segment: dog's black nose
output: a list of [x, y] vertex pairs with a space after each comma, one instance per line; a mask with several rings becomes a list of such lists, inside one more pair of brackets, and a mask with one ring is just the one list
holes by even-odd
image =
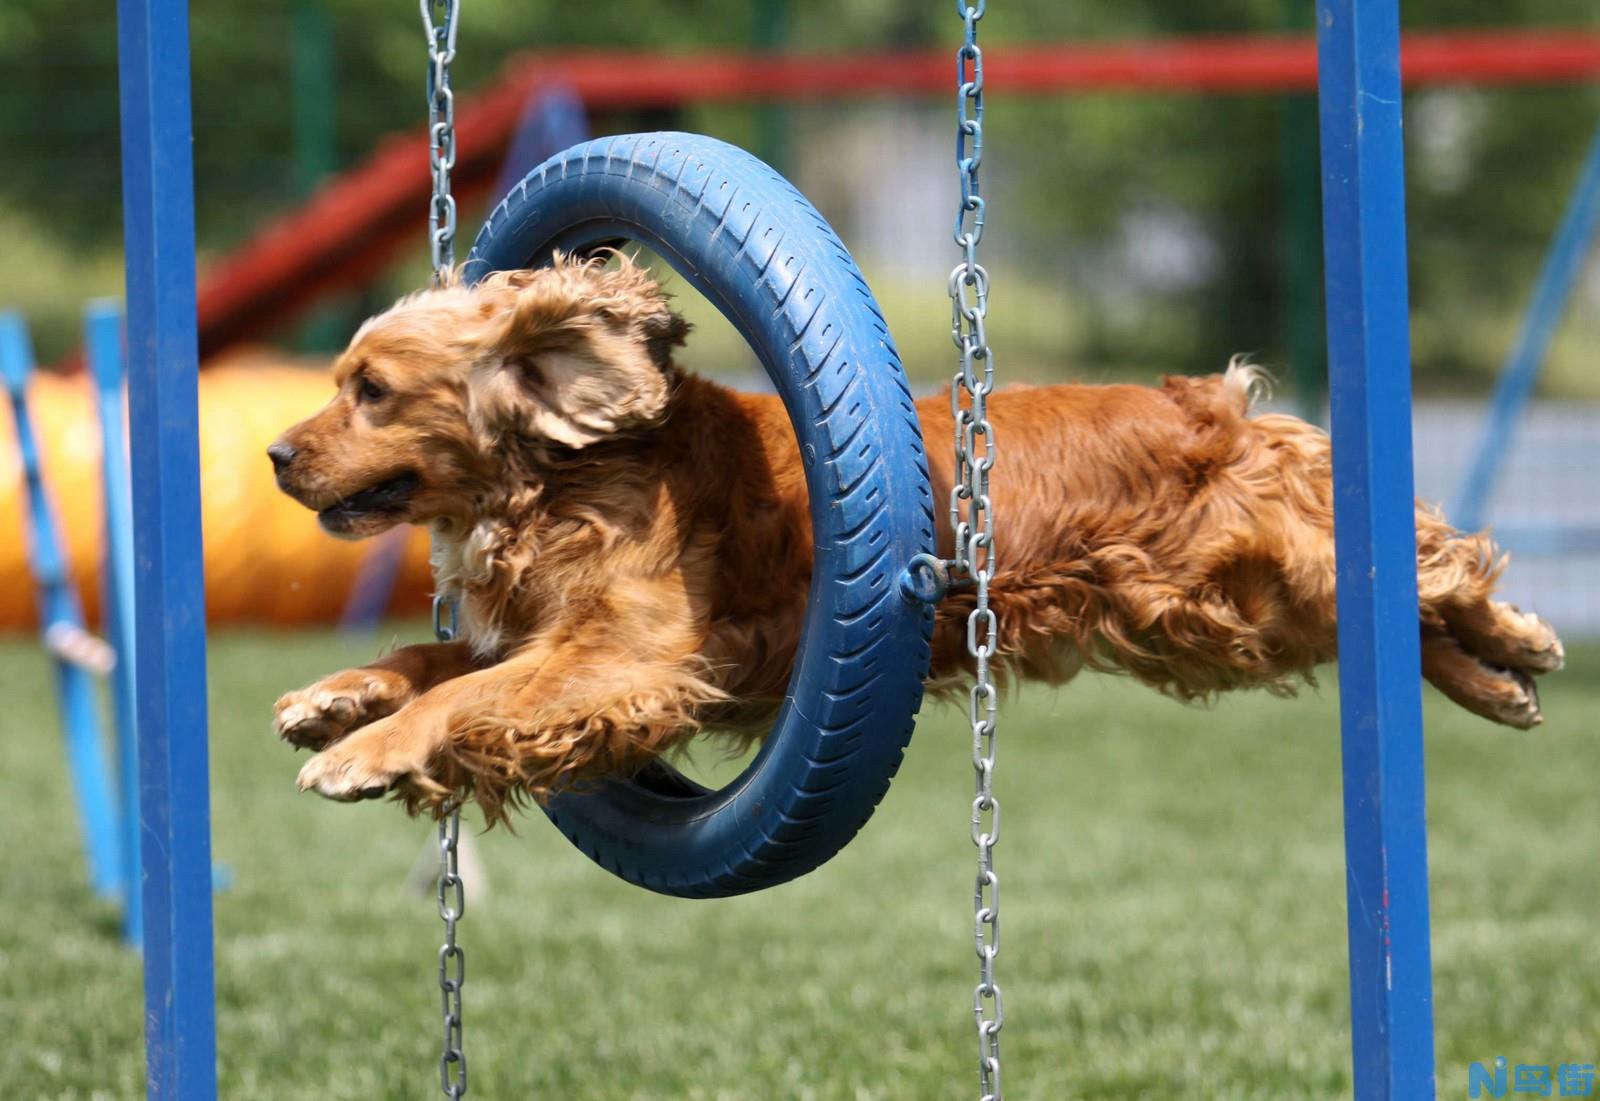
[[275, 471], [282, 472], [292, 461], [298, 453], [294, 447], [282, 441], [278, 441], [267, 447], [267, 454], [273, 464]]

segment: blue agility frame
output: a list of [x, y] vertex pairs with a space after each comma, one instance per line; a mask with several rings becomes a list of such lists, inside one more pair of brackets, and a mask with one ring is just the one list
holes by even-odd
[[[1598, 128], [1560, 225], [1546, 255], [1528, 311], [1515, 344], [1500, 374], [1470, 466], [1451, 515], [1464, 530], [1476, 530], [1487, 523], [1490, 494], [1510, 447], [1516, 419], [1531, 397], [1563, 313], [1579, 282], [1590, 249], [1600, 231], [1600, 132]], [[1548, 554], [1593, 552], [1600, 541], [1593, 532], [1534, 529], [1500, 533], [1502, 542], [1516, 549]]]
[[[27, 396], [35, 364], [27, 327], [19, 314], [0, 313], [0, 369], [10, 401], [26, 502], [30, 566], [36, 587], [40, 634], [47, 648], [52, 629], [64, 627], [81, 631], [84, 627], [83, 611], [65, 551], [62, 535], [47, 487]], [[93, 673], [57, 652], [52, 657], [66, 753], [84, 845], [90, 885], [98, 896], [111, 899], [127, 890], [129, 881], [117, 828], [117, 808], [112, 780], [105, 756], [97, 685]]]
[[1349, 942], [1355, 1096], [1361, 1101], [1421, 1101], [1435, 1096], [1415, 524], [1411, 432], [1410, 355], [1398, 0], [1317, 0], [1326, 284], [1333, 457]]
[[[1414, 1101], [1435, 1096], [1410, 425], [1409, 351], [1397, 0], [1317, 0], [1338, 565], [1342, 711], [1355, 1093], [1359, 1101]], [[198, 482], [193, 198], [186, 0], [119, 0], [119, 13], [137, 601], [138, 701], [146, 928], [146, 988], [149, 1094], [152, 1098], [211, 1099], [216, 1088], [204, 667], [205, 644]]]
[[128, 378], [133, 510], [137, 715], [145, 949], [145, 986], [148, 1095], [153, 1098], [201, 1101], [216, 1096], [214, 956], [212, 918], [205, 628], [199, 475], [197, 347], [192, 141], [187, 0], [118, 0], [118, 36], [126, 274]]
[[[106, 545], [101, 606], [105, 633], [116, 661], [109, 674], [114, 706], [117, 758], [115, 794], [104, 754], [102, 711], [94, 673], [58, 652], [52, 655], [68, 760], [84, 841], [90, 882], [97, 895], [122, 901], [124, 940], [136, 947], [142, 938], [138, 837], [138, 789], [133, 712], [133, 657], [131, 641], [132, 555], [122, 382], [121, 315], [115, 304], [96, 302], [87, 311], [85, 331], [87, 357], [95, 379], [102, 434], [102, 476]], [[64, 627], [84, 631], [83, 611], [48, 488], [27, 394], [36, 367], [27, 328], [20, 314], [0, 313], [0, 369], [9, 395], [25, 492], [30, 566], [37, 587], [41, 634], [50, 652], [52, 632]]]
[[96, 390], [96, 401], [102, 444], [102, 495], [105, 544], [101, 606], [104, 631], [118, 658], [111, 680], [118, 764], [121, 855], [125, 882], [123, 924], [124, 939], [131, 945], [142, 945], [142, 908], [139, 842], [139, 792], [135, 720], [134, 567], [130, 479], [127, 452], [123, 323], [120, 306], [114, 301], [98, 300], [86, 307], [84, 328], [86, 357]]

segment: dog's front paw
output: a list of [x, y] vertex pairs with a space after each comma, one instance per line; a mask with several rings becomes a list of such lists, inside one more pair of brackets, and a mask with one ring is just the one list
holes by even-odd
[[321, 749], [333, 744], [360, 727], [391, 714], [407, 701], [411, 693], [409, 682], [387, 669], [351, 669], [330, 675], [308, 687], [282, 696], [275, 705], [274, 727], [280, 737], [299, 748]]
[[433, 786], [427, 775], [431, 752], [427, 740], [406, 735], [391, 722], [383, 721], [366, 728], [314, 756], [300, 770], [297, 782], [301, 791], [313, 791], [329, 799], [346, 802], [377, 798], [398, 787], [406, 789]]

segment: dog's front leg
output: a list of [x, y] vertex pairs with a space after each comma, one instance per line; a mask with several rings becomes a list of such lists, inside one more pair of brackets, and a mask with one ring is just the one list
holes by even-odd
[[376, 797], [393, 790], [410, 809], [437, 811], [453, 801], [475, 798], [491, 821], [503, 817], [506, 807], [525, 797], [540, 800], [579, 781], [631, 772], [696, 732], [699, 707], [726, 699], [723, 693], [694, 672], [692, 663], [619, 650], [614, 642], [605, 648], [573, 643], [541, 653], [522, 653], [499, 665], [459, 677], [430, 690], [391, 715], [362, 728], [307, 762], [298, 777], [300, 787], [343, 802]]
[[324, 749], [357, 729], [392, 714], [433, 687], [481, 667], [465, 641], [414, 645], [400, 648], [368, 666], [334, 673], [303, 689], [285, 694], [274, 705], [274, 726], [280, 737], [298, 747]]

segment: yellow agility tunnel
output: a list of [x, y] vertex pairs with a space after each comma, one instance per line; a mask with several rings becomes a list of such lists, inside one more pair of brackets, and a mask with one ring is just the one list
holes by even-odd
[[[210, 622], [296, 624], [337, 621], [365, 562], [378, 546], [377, 541], [345, 542], [322, 532], [313, 514], [279, 492], [264, 448], [285, 428], [319, 408], [333, 392], [326, 372], [269, 361], [233, 360], [204, 370], [199, 377], [200, 451], [207, 609]], [[30, 382], [29, 405], [40, 444], [43, 475], [70, 567], [91, 618], [97, 614], [103, 544], [100, 432], [94, 405], [93, 384], [87, 373], [69, 377], [40, 372]], [[36, 624], [35, 589], [28, 561], [25, 488], [11, 417], [0, 419], [0, 629], [23, 629]], [[430, 589], [425, 531], [407, 528], [406, 544], [390, 611], [425, 610]]]

